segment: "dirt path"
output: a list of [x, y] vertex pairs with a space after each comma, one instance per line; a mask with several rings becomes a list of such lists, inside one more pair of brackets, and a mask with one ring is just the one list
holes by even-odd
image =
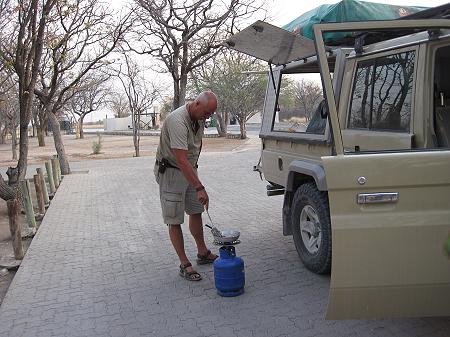
[[[132, 136], [115, 136], [105, 135], [101, 137], [102, 141], [101, 153], [97, 155], [92, 154], [92, 144], [99, 138], [94, 134], [86, 134], [84, 139], [75, 139], [74, 135], [65, 135], [64, 138], [65, 149], [70, 161], [77, 161], [97, 159], [102, 159], [132, 157], [134, 153], [133, 140]], [[204, 138], [203, 152], [223, 152], [236, 150], [238, 148], [245, 148], [259, 146], [259, 140], [255, 138], [250, 138], [245, 140], [235, 139], [211, 138]], [[44, 162], [50, 156], [56, 154], [52, 137], [46, 137], [46, 147], [39, 147], [36, 138], [30, 138], [28, 161], [29, 164], [35, 164]], [[140, 143], [140, 152], [141, 156], [154, 156], [159, 142], [159, 137], [155, 136], [142, 136]], [[12, 159], [10, 142], [6, 144], [0, 144], [0, 167], [15, 166], [18, 162]]]

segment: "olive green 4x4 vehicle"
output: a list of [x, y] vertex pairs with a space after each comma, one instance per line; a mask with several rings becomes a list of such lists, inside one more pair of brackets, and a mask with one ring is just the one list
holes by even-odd
[[[231, 48], [267, 61], [271, 64], [260, 135], [262, 142], [262, 164], [257, 166], [268, 182], [268, 195], [283, 194], [282, 225], [284, 235], [292, 235], [299, 255], [305, 266], [316, 273], [332, 272], [327, 318], [393, 317], [450, 315], [450, 103], [450, 20], [442, 18], [441, 12], [426, 11], [426, 15], [418, 15], [402, 20], [319, 24], [314, 26], [315, 41], [310, 40], [259, 21], [225, 41]], [[298, 82], [296, 78], [311, 73], [320, 74], [324, 99], [312, 112], [288, 103], [296, 100], [286, 84]], [[324, 36], [328, 32], [352, 32], [351, 45], [329, 47], [324, 44]]]

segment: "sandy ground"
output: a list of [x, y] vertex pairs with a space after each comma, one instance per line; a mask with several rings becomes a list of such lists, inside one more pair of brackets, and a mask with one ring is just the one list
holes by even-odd
[[[70, 162], [95, 159], [102, 159], [132, 157], [134, 153], [133, 141], [132, 136], [111, 136], [105, 135], [101, 137], [102, 146], [101, 153], [96, 155], [92, 153], [92, 143], [99, 138], [94, 134], [86, 134], [84, 139], [77, 139], [72, 135], [65, 135], [64, 140], [65, 148]], [[235, 139], [211, 138], [204, 138], [203, 152], [219, 152], [236, 150], [241, 147], [248, 147], [259, 143], [258, 139], [250, 138], [245, 140]], [[35, 164], [42, 163], [56, 153], [52, 137], [46, 137], [46, 146], [39, 149], [36, 138], [30, 138], [30, 142], [28, 160], [28, 164]], [[155, 136], [142, 136], [140, 143], [140, 156], [151, 156], [155, 154], [159, 141], [159, 137]], [[0, 144], [0, 167], [17, 166], [17, 160], [12, 160], [11, 147], [10, 143], [5, 144]]]
[[[101, 140], [102, 146], [101, 151], [98, 155], [93, 154], [92, 145], [94, 141], [98, 141], [98, 136], [95, 134], [85, 134], [85, 139], [75, 139], [75, 135], [65, 135], [64, 138], [65, 149], [68, 156], [69, 162], [89, 160], [121, 158], [130, 157], [134, 156], [133, 136], [111, 136], [105, 135], [101, 136]], [[256, 138], [250, 138], [245, 140], [235, 139], [211, 138], [205, 138], [203, 144], [202, 152], [220, 152], [237, 151], [260, 146], [260, 141]], [[30, 138], [28, 160], [28, 164], [41, 164], [44, 168], [44, 162], [56, 153], [52, 137], [46, 137], [46, 147], [38, 147], [37, 138]], [[8, 219], [6, 206], [6, 202], [0, 199], [0, 258], [6, 256], [12, 256], [13, 252], [11, 243]], [[159, 137], [155, 136], [142, 136], [140, 143], [140, 156], [154, 156], [159, 142]], [[8, 140], [6, 144], [0, 144], [0, 168], [4, 168], [17, 165], [17, 160], [12, 160], [11, 144]], [[5, 294], [14, 275], [14, 270], [4, 274], [0, 269], [0, 305]], [[25, 250], [29, 245], [31, 240], [23, 240]], [[36, 198], [34, 188], [32, 188], [32, 197], [36, 206]], [[25, 216], [20, 214], [20, 222], [25, 224]], [[8, 178], [4, 176], [5, 181]]]

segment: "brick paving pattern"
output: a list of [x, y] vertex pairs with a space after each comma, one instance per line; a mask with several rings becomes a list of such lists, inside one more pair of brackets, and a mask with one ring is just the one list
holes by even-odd
[[[282, 237], [281, 218], [282, 196], [268, 198], [265, 194], [265, 185], [251, 169], [258, 159], [258, 150], [224, 153], [204, 153], [200, 161], [200, 174], [211, 198], [211, 215], [219, 227], [227, 227], [240, 230], [242, 243], [235, 248], [246, 264], [246, 287], [244, 295], [234, 298], [222, 298], [217, 295], [214, 286], [212, 266], [197, 266], [204, 279], [200, 282], [188, 282], [179, 277], [177, 257], [171, 247], [166, 228], [162, 223], [157, 187], [153, 177], [153, 157], [72, 163], [73, 170], [89, 169], [89, 174], [75, 174], [65, 177], [23, 262], [0, 308], [0, 336], [10, 337], [119, 336], [243, 336], [272, 337], [293, 336], [450, 336], [450, 318], [438, 318], [382, 320], [326, 321], [324, 317], [328, 298], [329, 276], [318, 276], [306, 270], [299, 260], [291, 237]], [[187, 252], [194, 262], [196, 252], [192, 237], [185, 235]], [[206, 238], [211, 241], [209, 231]]]

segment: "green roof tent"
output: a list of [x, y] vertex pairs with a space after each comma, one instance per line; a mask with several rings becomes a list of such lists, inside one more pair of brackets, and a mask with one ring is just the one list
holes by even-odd
[[[426, 7], [406, 6], [391, 5], [361, 1], [351, 0], [344, 0], [337, 3], [322, 5], [312, 10], [305, 13], [281, 28], [313, 40], [313, 31], [312, 26], [317, 23], [336, 22], [366, 21], [375, 20], [387, 20], [398, 19], [418, 12], [427, 9]], [[326, 33], [324, 36], [325, 42], [332, 43], [333, 41], [340, 40], [351, 35], [344, 33]]]

